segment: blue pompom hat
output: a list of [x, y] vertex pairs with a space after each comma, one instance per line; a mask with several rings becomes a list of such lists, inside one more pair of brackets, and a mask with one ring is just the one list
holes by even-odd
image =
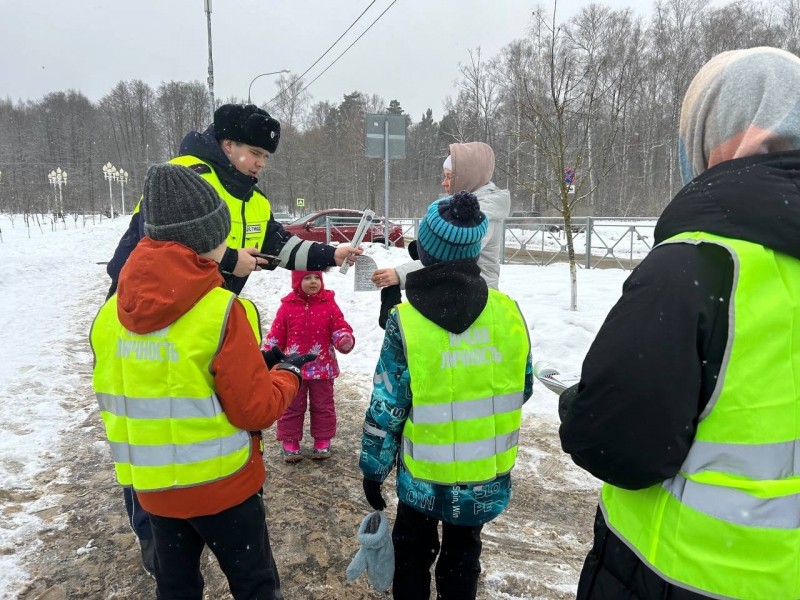
[[477, 197], [468, 192], [462, 191], [454, 195], [432, 202], [420, 223], [417, 237], [420, 259], [425, 266], [439, 262], [468, 259], [477, 259], [481, 250], [481, 241], [488, 229], [488, 220], [481, 210]]

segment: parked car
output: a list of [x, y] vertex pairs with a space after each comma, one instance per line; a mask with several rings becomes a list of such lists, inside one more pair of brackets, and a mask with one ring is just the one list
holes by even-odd
[[273, 212], [273, 216], [276, 221], [282, 224], [287, 224], [292, 222], [293, 218], [288, 212]]
[[514, 211], [510, 213], [509, 218], [529, 218], [540, 217], [541, 215], [539, 211]]
[[512, 211], [507, 221], [507, 228], [514, 229], [533, 230], [544, 229], [552, 233], [555, 233], [564, 228], [549, 222], [544, 222], [540, 218], [542, 214], [538, 211]]
[[[328, 222], [330, 225], [330, 242], [350, 243], [362, 218], [363, 212], [358, 210], [348, 209], [326, 209], [303, 216], [283, 227], [286, 231], [304, 239], [317, 242], [328, 242], [327, 236]], [[385, 233], [382, 218], [376, 217], [363, 238], [363, 242], [385, 243]], [[389, 222], [389, 243], [400, 248], [405, 245], [401, 226]]]
[[542, 215], [537, 211], [512, 211], [509, 216], [507, 225], [509, 228], [528, 229], [535, 229], [533, 219]]

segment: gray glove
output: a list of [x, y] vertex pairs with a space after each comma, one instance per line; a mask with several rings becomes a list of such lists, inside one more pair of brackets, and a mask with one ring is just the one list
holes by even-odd
[[392, 584], [394, 569], [394, 551], [387, 518], [385, 512], [377, 511], [366, 516], [359, 527], [357, 536], [361, 545], [358, 551], [347, 568], [346, 575], [348, 580], [353, 580], [366, 570], [368, 579], [371, 585], [381, 592], [387, 591]]

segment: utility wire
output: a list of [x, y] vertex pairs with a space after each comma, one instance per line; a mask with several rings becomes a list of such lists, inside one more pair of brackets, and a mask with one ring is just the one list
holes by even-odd
[[[327, 55], [327, 54], [352, 28], [375, 3], [378, 0], [372, 0], [372, 1], [347, 29], [336, 40], [318, 59], [290, 84], [291, 86], [304, 76]], [[266, 103], [268, 104], [280, 95], [280, 94]]]
[[[363, 31], [357, 38], [318, 75], [310, 82], [301, 89], [291, 96], [293, 99], [307, 89], [340, 59], [354, 45], [370, 30], [398, 0], [393, 0], [389, 6]], [[324, 54], [315, 63], [300, 76], [293, 81], [289, 87], [298, 81], [315, 65], [320, 61]], [[282, 95], [282, 91], [266, 103], [268, 105]], [[358, 18], [356, 21], [374, 4], [376, 0], [373, 1]], [[347, 32], [346, 30], [331, 47], [332, 48]], [[354, 22], [348, 29], [348, 31], [356, 23]], [[326, 53], [331, 49], [329, 48]]]

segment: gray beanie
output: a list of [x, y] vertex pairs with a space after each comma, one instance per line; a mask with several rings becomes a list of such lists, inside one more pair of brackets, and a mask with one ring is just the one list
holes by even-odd
[[155, 240], [178, 242], [201, 254], [212, 250], [226, 240], [231, 228], [231, 220], [228, 208], [211, 185], [201, 177], [186, 167], [173, 164], [159, 164], [149, 168], [145, 179], [142, 203], [142, 210], [144, 221], [144, 234]]

